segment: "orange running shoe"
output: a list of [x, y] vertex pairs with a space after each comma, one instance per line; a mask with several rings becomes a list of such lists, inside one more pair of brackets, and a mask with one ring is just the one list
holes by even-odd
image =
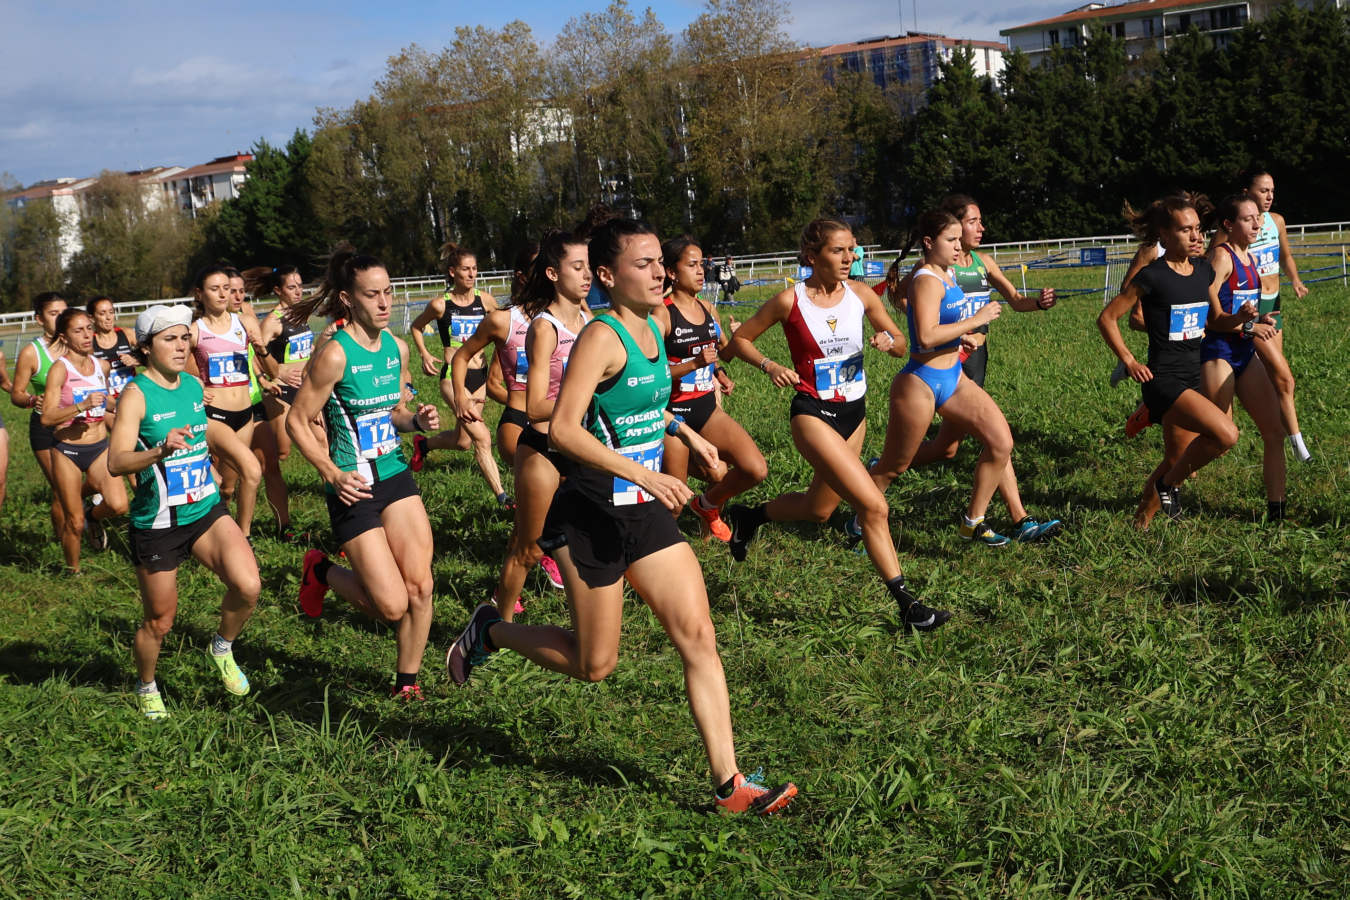
[[1134, 437], [1152, 424], [1148, 408], [1142, 402], [1128, 418], [1125, 425], [1125, 433], [1127, 437]]
[[731, 529], [720, 517], [720, 507], [707, 505], [703, 495], [701, 494], [691, 499], [689, 504], [691, 509], [703, 522], [713, 537], [724, 542], [729, 542], [732, 536]]
[[763, 772], [761, 768], [748, 777], [738, 773], [734, 777], [734, 789], [727, 798], [715, 797], [719, 811], [734, 813], [753, 812], [759, 815], [770, 815], [785, 809], [797, 794], [797, 787], [789, 781], [772, 789], [763, 785]]

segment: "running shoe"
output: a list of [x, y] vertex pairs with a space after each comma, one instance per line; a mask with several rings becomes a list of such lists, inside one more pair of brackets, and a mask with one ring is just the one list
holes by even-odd
[[962, 539], [993, 547], [1001, 547], [1010, 543], [1010, 539], [993, 531], [985, 521], [981, 521], [972, 526], [967, 526], [963, 521], [959, 527], [959, 534]]
[[550, 556], [546, 554], [541, 557], [539, 563], [539, 567], [544, 571], [549, 582], [554, 588], [560, 590], [564, 588], [564, 584], [560, 570], [555, 560]]
[[858, 515], [856, 514], [845, 523], [844, 531], [850, 538], [859, 539], [863, 538], [863, 532]]
[[465, 629], [452, 645], [447, 653], [446, 666], [449, 675], [458, 686], [466, 683], [473, 669], [487, 661], [490, 652], [485, 648], [485, 640], [487, 629], [492, 625], [502, 620], [494, 605], [490, 602], [484, 602], [477, 607]]
[[953, 614], [949, 611], [929, 608], [910, 592], [902, 583], [894, 595], [901, 612], [901, 622], [905, 629], [926, 632], [934, 631], [950, 619]]
[[158, 721], [171, 717], [166, 709], [160, 692], [156, 691], [146, 693], [136, 692], [138, 709], [146, 718], [152, 721]]
[[409, 463], [413, 472], [420, 472], [424, 465], [426, 457], [429, 452], [428, 441], [424, 434], [416, 434], [413, 439], [414, 447], [414, 452]]
[[310, 549], [304, 556], [301, 582], [299, 592], [299, 603], [304, 613], [311, 618], [317, 618], [322, 614], [324, 598], [327, 591], [327, 585], [320, 581], [313, 571], [318, 563], [326, 559], [326, 555], [318, 549]]
[[1127, 419], [1125, 426], [1125, 433], [1127, 437], [1134, 437], [1144, 430], [1152, 424], [1148, 408], [1141, 403], [1132, 414]]
[[732, 813], [752, 812], [760, 815], [770, 815], [785, 809], [797, 794], [797, 787], [790, 781], [773, 788], [765, 787], [762, 767], [748, 777], [738, 773], [734, 776], [732, 793], [727, 797], [715, 796], [717, 806], [721, 812]]
[[1042, 523], [1028, 514], [1015, 524], [1012, 538], [1019, 542], [1032, 542], [1052, 537], [1062, 531], [1062, 524], [1060, 520], [1052, 519]]
[[107, 532], [103, 525], [92, 515], [93, 504], [86, 501], [84, 509], [84, 521], [83, 530], [84, 536], [91, 548], [101, 551], [107, 550], [109, 543]]
[[1110, 385], [1114, 388], [1121, 382], [1130, 378], [1128, 367], [1122, 362], [1118, 361], [1117, 364], [1110, 377]]
[[1181, 517], [1180, 486], [1163, 487], [1162, 482], [1158, 481], [1154, 484], [1161, 511], [1173, 520]]
[[500, 507], [505, 511], [512, 512], [516, 509], [516, 503], [509, 493], [504, 491], [496, 495], [496, 499]]
[[730, 529], [720, 516], [720, 507], [708, 505], [705, 500], [701, 493], [690, 500], [689, 507], [701, 520], [713, 537], [724, 542], [730, 541], [732, 534]]
[[208, 650], [208, 655], [218, 670], [227, 691], [237, 696], [242, 696], [248, 694], [250, 689], [250, 683], [245, 675], [235, 662], [231, 651], [221, 655], [216, 655]]
[[404, 703], [423, 701], [425, 698], [419, 685], [414, 684], [400, 688], [395, 686], [391, 691], [391, 697], [395, 702]]
[[741, 504], [734, 504], [726, 508], [726, 514], [722, 517], [729, 523], [731, 530], [731, 536], [728, 543], [730, 552], [734, 560], [738, 562], [744, 561], [747, 555], [749, 544], [753, 541], [759, 525], [751, 522], [751, 509]]
[[283, 543], [293, 545], [298, 545], [308, 542], [309, 538], [308, 532], [300, 531], [292, 524], [287, 524], [279, 529], [278, 536], [278, 540]]

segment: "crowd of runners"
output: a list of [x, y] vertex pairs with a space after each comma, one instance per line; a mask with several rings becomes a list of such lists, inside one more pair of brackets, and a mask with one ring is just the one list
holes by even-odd
[[[394, 699], [415, 703], [433, 613], [435, 537], [415, 477], [440, 449], [470, 451], [491, 495], [515, 519], [495, 587], [445, 654], [448, 676], [462, 685], [505, 650], [582, 681], [602, 680], [617, 666], [624, 582], [649, 606], [681, 656], [691, 712], [706, 749], [717, 805], [734, 812], [774, 813], [791, 803], [797, 788], [742, 775], [734, 749], [730, 704], [700, 564], [676, 519], [687, 505], [704, 535], [726, 543], [734, 561], [746, 560], [758, 531], [769, 522], [826, 522], [846, 503], [845, 529], [864, 549], [907, 630], [933, 631], [953, 616], [926, 604], [907, 583], [893, 539], [887, 488], [906, 469], [953, 458], [967, 434], [980, 444], [958, 536], [985, 548], [1050, 539], [1063, 523], [1028, 512], [1019, 493], [1009, 418], [984, 387], [991, 329], [1004, 308], [1040, 314], [1057, 305], [1053, 288], [1023, 295], [980, 246], [984, 228], [976, 200], [956, 194], [918, 218], [911, 240], [880, 284], [857, 281], [854, 234], [840, 221], [816, 220], [801, 232], [800, 258], [811, 274], [776, 294], [742, 322], [723, 322], [705, 294], [705, 254], [692, 236], [663, 241], [645, 223], [594, 213], [571, 233], [550, 233], [519, 255], [508, 299], [479, 290], [476, 255], [452, 244], [442, 250], [447, 289], [413, 320], [409, 343], [389, 329], [395, 297], [386, 265], [345, 245], [334, 252], [318, 285], [307, 297], [297, 268], [207, 266], [192, 279], [193, 306], [156, 305], [139, 314], [132, 335], [117, 327], [112, 299], [98, 296], [82, 307], [47, 292], [33, 302], [42, 334], [18, 352], [12, 380], [0, 364], [0, 383], [18, 408], [30, 409], [29, 445], [51, 490], [50, 520], [71, 577], [80, 576], [82, 548], [107, 549], [110, 520], [125, 519], [145, 616], [134, 640], [137, 705], [150, 720], [169, 716], [156, 680], [156, 660], [177, 613], [177, 569], [192, 556], [217, 575], [224, 590], [219, 624], [207, 652], [229, 693], [251, 689], [231, 650], [259, 602], [260, 577], [250, 538], [260, 486], [283, 541], [304, 548], [298, 606], [318, 618], [330, 593], [394, 629]], [[1280, 329], [1280, 271], [1304, 294], [1268, 173], [1256, 172], [1239, 193], [1216, 204], [1192, 194], [1169, 195], [1127, 215], [1142, 244], [1120, 290], [1097, 321], [1119, 364], [1111, 381], [1138, 381], [1143, 399], [1126, 430], [1160, 425], [1165, 453], [1142, 490], [1134, 525], [1147, 529], [1157, 513], [1178, 516], [1184, 480], [1238, 442], [1231, 402], [1239, 398], [1262, 435], [1268, 521], [1285, 517], [1285, 440], [1307, 461]], [[731, 360], [790, 395], [788, 428], [813, 476], [803, 489], [753, 503], [745, 500], [770, 473], [765, 456], [733, 413]], [[293, 526], [280, 465], [294, 447], [322, 479], [335, 558]], [[868, 355], [895, 356], [882, 453], [864, 461]], [[566, 596], [570, 620], [564, 626], [527, 621], [523, 589], [535, 566]], [[416, 402], [412, 372], [437, 377], [452, 428], [434, 403]], [[1117, 323], [1124, 316], [1148, 337], [1146, 363], [1131, 354]], [[783, 329], [789, 360], [773, 360], [755, 345], [775, 324]], [[1009, 516], [998, 528], [985, 517], [996, 492]], [[7, 434], [0, 427], [0, 504], [8, 455]], [[502, 405], [495, 435], [488, 428], [488, 399]], [[432, 325], [440, 332], [439, 353], [424, 337]], [[508, 493], [497, 458], [513, 473]]]

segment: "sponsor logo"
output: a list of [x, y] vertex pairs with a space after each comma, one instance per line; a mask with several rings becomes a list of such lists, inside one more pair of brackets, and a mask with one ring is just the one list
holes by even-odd
[[674, 336], [679, 337], [688, 334], [693, 334], [696, 330], [693, 328], [686, 328], [677, 326], [674, 330]]
[[[157, 413], [152, 415], [152, 422], [159, 422], [166, 419], [170, 419], [176, 417], [176, 412], [168, 412], [164, 413]], [[194, 410], [199, 411], [205, 407], [199, 408], [194, 404]]]
[[395, 368], [401, 366], [401, 361], [398, 357], [394, 357], [387, 360], [386, 368]]
[[644, 424], [652, 421], [656, 419], [664, 417], [664, 410], [660, 408], [641, 413], [628, 416], [620, 416], [614, 420], [614, 425], [619, 427]]
[[349, 367], [349, 371], [353, 374], [358, 374], [373, 371], [373, 365], [369, 364], [355, 364]]
[[839, 320], [834, 316], [830, 316], [825, 321], [832, 334], [834, 334]]

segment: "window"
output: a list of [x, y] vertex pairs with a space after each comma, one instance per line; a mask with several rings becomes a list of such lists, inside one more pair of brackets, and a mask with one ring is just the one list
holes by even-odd
[[1155, 33], [1155, 20], [1151, 18], [1143, 19], [1143, 32], [1146, 37], [1153, 37]]
[[1057, 47], [1059, 44], [1059, 34], [1057, 30], [1052, 29], [1047, 34], [1049, 47]]
[[1111, 31], [1116, 39], [1124, 39], [1125, 35], [1125, 22], [1117, 22], [1111, 27]]

